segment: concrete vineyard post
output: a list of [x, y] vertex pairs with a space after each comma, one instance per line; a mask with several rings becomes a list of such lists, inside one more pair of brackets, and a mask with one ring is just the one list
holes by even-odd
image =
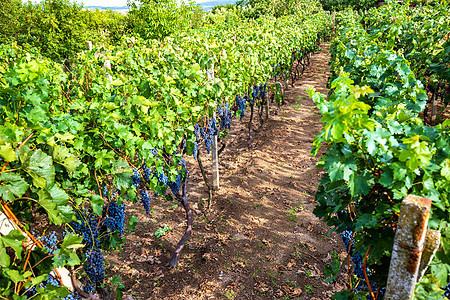
[[87, 41], [87, 47], [89, 51], [92, 51], [93, 45], [92, 46], [92, 41]]
[[[213, 190], [218, 190], [219, 188], [219, 168], [218, 147], [218, 137], [216, 134], [213, 138], [213, 142], [211, 147], [212, 163], [212, 186]], [[214, 83], [214, 65], [212, 65], [210, 69], [207, 70], [207, 73], [208, 81]], [[214, 110], [213, 117], [213, 118], [217, 118], [216, 113]]]
[[420, 263], [419, 268], [417, 283], [419, 283], [427, 270], [434, 256], [439, 248], [440, 244], [441, 233], [438, 230], [428, 229], [426, 233], [425, 246]]
[[393, 249], [389, 271], [385, 300], [407, 300], [413, 298], [415, 286], [417, 281], [419, 268], [423, 250], [425, 246], [425, 239], [427, 227], [431, 206], [431, 200], [413, 195], [409, 195], [402, 201], [397, 230], [394, 239]]

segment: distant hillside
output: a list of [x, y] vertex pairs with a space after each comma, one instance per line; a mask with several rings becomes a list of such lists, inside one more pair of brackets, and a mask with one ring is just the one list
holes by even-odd
[[[200, 2], [199, 4], [207, 11], [212, 9], [212, 7], [219, 5], [234, 4], [238, 0], [214, 0], [210, 1]], [[92, 9], [90, 10], [98, 9], [103, 10], [108, 9], [120, 12], [125, 14], [129, 10], [128, 6], [116, 7], [95, 6], [86, 6], [87, 9]]]
[[236, 0], [214, 0], [210, 1], [207, 1], [199, 3], [204, 9], [205, 10], [207, 11], [212, 9], [212, 7], [219, 5], [234, 4], [238, 1]]

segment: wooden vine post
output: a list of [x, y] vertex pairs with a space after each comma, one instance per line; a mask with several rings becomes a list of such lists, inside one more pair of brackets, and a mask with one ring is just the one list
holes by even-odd
[[413, 195], [409, 195], [402, 201], [397, 230], [394, 239], [393, 249], [387, 284], [386, 294], [384, 299], [389, 300], [399, 300], [397, 299], [407, 300], [413, 298], [415, 286], [417, 282], [420, 263], [425, 246], [425, 242], [427, 227], [431, 206], [431, 200]]
[[[213, 190], [218, 190], [219, 188], [219, 167], [218, 146], [218, 139], [217, 135], [213, 135], [213, 142], [211, 147], [212, 163], [212, 186]], [[214, 75], [214, 64], [213, 64], [210, 69], [207, 70], [207, 77], [209, 82], [214, 83], [215, 76]], [[216, 111], [214, 111], [213, 116], [214, 120], [217, 116], [216, 115]]]

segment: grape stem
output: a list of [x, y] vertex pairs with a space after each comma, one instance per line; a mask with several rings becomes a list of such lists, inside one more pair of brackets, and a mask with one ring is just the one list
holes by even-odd
[[187, 179], [188, 175], [182, 180], [182, 194], [177, 193], [176, 198], [180, 201], [184, 208], [186, 213], [187, 224], [185, 232], [183, 236], [177, 245], [177, 246], [171, 260], [170, 265], [171, 268], [175, 268], [178, 264], [179, 256], [181, 251], [189, 238], [191, 234], [192, 228], [192, 213], [190, 209], [187, 197]]
[[[207, 210], [209, 210], [211, 205], [212, 197], [212, 187], [206, 175], [203, 164], [201, 158], [201, 156], [200, 147], [197, 152], [197, 160], [200, 170], [202, 174], [203, 179], [208, 189], [208, 197]], [[199, 143], [199, 141], [196, 142]]]
[[367, 273], [367, 259], [369, 254], [370, 248], [371, 250], [372, 245], [370, 245], [367, 250], [363, 261], [362, 267], [363, 271], [367, 286], [368, 286], [369, 292], [372, 299], [376, 300], [376, 298], [375, 298], [371, 287], [370, 284]]
[[350, 260], [351, 254], [351, 249], [353, 241], [354, 232], [353, 231], [351, 237], [347, 251], [348, 257], [348, 267], [349, 285], [351, 291], [352, 289], [351, 272]]
[[88, 294], [79, 288], [78, 285], [77, 281], [75, 276], [76, 270], [75, 271], [73, 266], [72, 268], [71, 276], [72, 283], [74, 288], [79, 295], [84, 298], [88, 298], [89, 296], [89, 294]]

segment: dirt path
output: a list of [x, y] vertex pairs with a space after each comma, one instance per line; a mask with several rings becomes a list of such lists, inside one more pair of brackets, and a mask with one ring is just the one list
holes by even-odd
[[[184, 213], [175, 201], [154, 200], [151, 215], [145, 215], [139, 204], [129, 208], [127, 214], [135, 214], [140, 221], [134, 233], [128, 236], [124, 249], [121, 253], [106, 256], [112, 270], [108, 276], [115, 274], [122, 276], [127, 294], [133, 295], [135, 299], [329, 299], [333, 292], [342, 289], [344, 285], [342, 278], [335, 283], [325, 284], [323, 272], [325, 266], [333, 261], [332, 253], [339, 253], [341, 261], [345, 256], [341, 239], [335, 234], [328, 236], [329, 228], [317, 219], [312, 212], [315, 205], [314, 196], [322, 171], [314, 167], [318, 159], [310, 156], [313, 139], [321, 129], [320, 114], [305, 92], [309, 86], [314, 86], [318, 91], [327, 94], [326, 83], [329, 72], [328, 45], [323, 45], [323, 50], [313, 55], [311, 65], [302, 78], [286, 91], [287, 104], [278, 111], [274, 108], [263, 130], [254, 136], [253, 151], [247, 151], [247, 131], [244, 123], [235, 120], [227, 140], [228, 146], [220, 157], [221, 189], [215, 194], [212, 211], [205, 215], [201, 211], [208, 195], [196, 163], [193, 159], [188, 161], [190, 176], [188, 191], [190, 201], [194, 211], [194, 226], [193, 233], [181, 257], [179, 267], [174, 270], [167, 269], [170, 257], [184, 229]], [[164, 237], [156, 238], [154, 234], [157, 229], [166, 226], [173, 228]], [[205, 166], [211, 165], [204, 153]]]

